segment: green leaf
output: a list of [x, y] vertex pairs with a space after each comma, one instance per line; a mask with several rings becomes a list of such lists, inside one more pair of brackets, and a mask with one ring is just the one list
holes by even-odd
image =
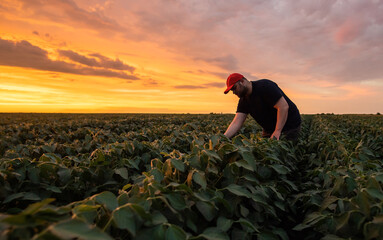
[[113, 221], [117, 227], [117, 228], [124, 229], [128, 230], [134, 237], [136, 233], [136, 221], [134, 217], [134, 213], [129, 206], [123, 206], [125, 207], [120, 207], [113, 211], [112, 215], [113, 217]]
[[376, 180], [381, 182], [382, 184], [383, 182], [383, 174], [378, 174], [380, 175], [376, 175], [375, 178]]
[[282, 201], [286, 200], [285, 199], [277, 190], [276, 188], [272, 186], [268, 186], [268, 188], [272, 190], [278, 198]]
[[235, 222], [241, 223], [240, 224], [245, 226], [251, 230], [250, 232], [259, 232], [259, 231], [251, 222], [246, 219], [242, 218], [241, 218]]
[[105, 205], [108, 210], [112, 211], [118, 207], [118, 202], [116, 197], [113, 193], [106, 191], [99, 194], [92, 196], [92, 199], [95, 199], [96, 202], [101, 204]]
[[165, 194], [166, 198], [167, 198], [174, 209], [178, 210], [182, 210], [186, 208], [186, 205], [184, 197], [181, 194], [177, 193], [172, 193], [168, 194]]
[[199, 211], [204, 217], [209, 222], [213, 220], [216, 215], [216, 210], [212, 204], [213, 203], [208, 202], [198, 201], [196, 204], [196, 206]]
[[23, 214], [33, 214], [37, 212], [42, 208], [52, 202], [56, 200], [52, 198], [48, 198], [40, 202], [29, 205], [22, 213]]
[[181, 172], [184, 172], [185, 170], [185, 165], [182, 160], [173, 158], [172, 157], [171, 162], [172, 166]]
[[283, 240], [289, 240], [289, 237], [284, 229], [280, 228], [276, 228], [272, 230], [273, 233], [277, 235]]
[[232, 163], [236, 165], [236, 166], [244, 168], [250, 171], [254, 171], [254, 168], [250, 165], [244, 160], [238, 160], [240, 161], [236, 161]]
[[215, 163], [216, 162], [218, 162], [215, 160], [221, 161], [221, 159], [219, 155], [214, 151], [206, 149], [205, 148], [202, 152], [201, 150], [201, 154], [206, 154], [208, 157], [209, 161], [211, 161]]
[[154, 168], [150, 170], [150, 174], [154, 176], [155, 181], [160, 182], [164, 179], [164, 176], [162, 170], [161, 172], [158, 168]]
[[49, 153], [53, 152], [53, 150], [51, 146], [47, 145], [44, 145], [40, 147], [46, 152]]
[[381, 239], [381, 237], [383, 233], [382, 226], [379, 224], [375, 224], [371, 222], [369, 222], [364, 225], [363, 234], [365, 239]]
[[224, 189], [226, 189], [232, 193], [238, 196], [242, 196], [244, 197], [251, 198], [252, 196], [252, 194], [245, 188], [241, 186], [235, 184], [231, 184]]
[[192, 176], [193, 181], [200, 185], [202, 188], [203, 189], [205, 190], [207, 185], [206, 179], [205, 177], [205, 173], [201, 172], [197, 170], [197, 171], [194, 172]]
[[83, 240], [114, 240], [110, 236], [100, 230], [100, 229], [93, 227], [89, 224], [77, 219], [70, 219], [70, 220], [62, 222], [52, 225], [49, 229], [53, 234], [63, 239], [79, 238]]
[[357, 188], [357, 184], [355, 180], [353, 178], [349, 177], [348, 176], [345, 180], [347, 188], [347, 190], [349, 193], [353, 191]]
[[175, 225], [170, 224], [166, 232], [165, 236], [166, 240], [186, 240], [186, 233], [179, 227]]
[[80, 204], [82, 205], [78, 205], [72, 209], [73, 213], [74, 214], [79, 218], [86, 221], [88, 223], [93, 223], [94, 220], [97, 215], [97, 210], [102, 206], [98, 205], [92, 205]]
[[209, 143], [210, 143], [210, 141], [212, 146], [210, 147], [214, 148], [220, 141], [221, 137], [218, 135], [214, 135], [210, 137]]
[[54, 186], [49, 185], [45, 187], [46, 190], [57, 193], [62, 193], [62, 191], [60, 190], [61, 189], [55, 186]]
[[39, 159], [39, 161], [46, 162], [57, 163], [61, 161], [61, 158], [56, 155], [53, 153], [44, 153]]
[[327, 198], [323, 200], [321, 207], [321, 211], [323, 211], [325, 209], [331, 204], [339, 199], [339, 198], [334, 196], [331, 196], [327, 197]]
[[210, 227], [210, 228], [205, 229], [202, 234], [199, 235], [199, 237], [202, 237], [208, 240], [229, 240], [229, 238], [226, 233], [223, 232], [219, 229], [214, 227]]
[[41, 200], [41, 197], [36, 193], [32, 192], [28, 192], [24, 194], [23, 198], [24, 200], [39, 201]]
[[92, 163], [92, 165], [97, 165], [106, 163], [105, 162], [105, 156], [101, 149], [97, 149], [93, 151], [90, 156]]
[[71, 178], [71, 170], [65, 167], [60, 167], [58, 171], [57, 172], [58, 176], [59, 174], [60, 180], [63, 183], [67, 183]]
[[243, 217], [247, 217], [249, 213], [249, 210], [241, 204], [240, 207], [240, 212]]
[[127, 180], [129, 179], [128, 174], [128, 173], [127, 169], [123, 167], [124, 168], [118, 168], [114, 170], [116, 174], [120, 176], [124, 179]]
[[138, 162], [134, 159], [125, 159], [127, 158], [123, 159], [128, 163], [129, 167], [130, 168], [134, 168], [138, 170], [140, 169], [138, 165]]
[[293, 230], [300, 231], [304, 229], [308, 228], [312, 226], [316, 223], [325, 218], [325, 216], [317, 212], [314, 212], [306, 216], [303, 222], [304, 223], [299, 224], [293, 228]]
[[40, 183], [40, 179], [39, 175], [40, 171], [39, 168], [36, 167], [32, 165], [28, 168], [28, 177], [31, 181], [32, 183], [36, 184]]
[[348, 222], [350, 215], [350, 211], [346, 212], [345, 212], [340, 216], [336, 218], [335, 217], [336, 225], [336, 230], [338, 230], [345, 226]]
[[212, 198], [212, 196], [206, 191], [200, 191], [198, 192], [194, 192], [193, 195], [197, 198], [202, 201], [206, 201], [206, 202], [211, 200]]
[[13, 194], [12, 194], [6, 197], [4, 201], [3, 202], [3, 203], [7, 203], [12, 201], [16, 199], [22, 198], [25, 194], [25, 192], [21, 192]]
[[151, 217], [148, 213], [147, 214], [145, 210], [141, 205], [133, 203], [129, 203], [125, 205], [129, 206], [136, 214], [137, 217], [138, 215], [141, 219], [149, 221], [150, 219], [151, 221]]
[[[33, 227], [42, 223], [36, 223], [33, 218], [31, 220], [31, 217], [27, 215], [19, 214], [17, 215], [9, 215], [2, 219], [0, 219], [0, 223], [4, 223], [8, 224], [8, 225], [20, 227]], [[0, 225], [1, 228], [1, 224]]]
[[298, 187], [291, 181], [286, 179], [282, 180], [287, 183], [293, 190], [298, 191]]
[[251, 166], [252, 171], [256, 170], [256, 161], [253, 154], [251, 154], [253, 153], [247, 150], [243, 150], [242, 147], [239, 152], [243, 159], [246, 161], [249, 166]]
[[253, 182], [257, 184], [259, 184], [259, 181], [254, 175], [248, 174], [241, 176], [248, 181]]
[[290, 169], [285, 166], [277, 164], [273, 164], [269, 166], [274, 169], [278, 174], [280, 174], [284, 175], [290, 172]]
[[383, 194], [380, 190], [371, 188], [367, 188], [366, 190], [368, 194], [372, 197], [379, 199], [381, 202], [383, 199]]
[[362, 212], [363, 213], [367, 216], [371, 215], [370, 214], [370, 205], [366, 191], [362, 191], [358, 193], [356, 197], [354, 197], [353, 201], [355, 201], [359, 207]]
[[157, 226], [149, 228], [144, 228], [140, 231], [138, 232], [136, 237], [133, 239], [138, 240], [146, 240], [150, 239], [157, 240], [166, 240], [165, 237], [165, 226], [161, 224]]
[[233, 220], [225, 218], [226, 217], [220, 216], [217, 220], [217, 226], [221, 231], [226, 232], [230, 229], [233, 223]]
[[335, 235], [329, 234], [327, 235], [326, 235], [322, 238], [320, 239], [323, 240], [344, 240], [346, 239], [337, 236]]
[[156, 211], [151, 213], [152, 220], [151, 221], [153, 225], [163, 224], [164, 223], [168, 222], [167, 218], [160, 212]]

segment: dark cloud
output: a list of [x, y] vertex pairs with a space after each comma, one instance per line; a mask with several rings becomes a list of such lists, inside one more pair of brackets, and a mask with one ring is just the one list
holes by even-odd
[[136, 69], [133, 67], [123, 63], [121, 60], [117, 59], [114, 60], [97, 53], [94, 53], [89, 55], [99, 59], [100, 65], [106, 68], [109, 68], [119, 70], [127, 70], [131, 72], [132, 72]]
[[143, 83], [145, 86], [149, 86], [151, 87], [160, 85], [159, 84], [159, 82], [153, 79], [146, 79], [148, 80], [144, 80]]
[[66, 57], [75, 62], [83, 64], [92, 67], [99, 67], [108, 69], [121, 70], [127, 70], [133, 73], [135, 69], [134, 67], [128, 65], [123, 63], [122, 61], [118, 59], [114, 60], [97, 53], [92, 54], [88, 55], [97, 58], [93, 58], [85, 56], [70, 50], [58, 50], [59, 54]]
[[109, 77], [113, 77], [132, 80], [137, 80], [138, 78], [132, 75], [129, 75], [122, 71], [114, 71], [107, 69], [98, 69], [87, 67], [83, 67], [75, 64], [69, 63], [62, 61], [56, 61], [49, 58], [47, 51], [38, 47], [33, 45], [27, 41], [14, 42], [9, 40], [5, 40], [0, 38], [0, 65], [23, 67], [47, 71], [67, 73], [83, 75], [89, 75]]
[[225, 82], [213, 82], [209, 83], [203, 84], [203, 86], [208, 87], [214, 87], [218, 88], [225, 87]]
[[62, 56], [66, 57], [75, 62], [83, 64], [89, 66], [94, 67], [98, 67], [100, 66], [98, 61], [97, 60], [93, 58], [89, 58], [85, 56], [79, 54], [73, 51], [67, 50], [57, 50], [61, 57]]

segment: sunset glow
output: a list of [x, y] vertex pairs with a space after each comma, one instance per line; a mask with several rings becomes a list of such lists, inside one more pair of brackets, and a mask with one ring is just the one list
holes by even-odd
[[114, 113], [235, 113], [238, 98], [232, 94], [223, 94], [226, 78], [231, 72], [240, 72], [250, 80], [266, 78], [275, 81], [296, 104], [302, 113], [372, 113], [383, 112], [383, 66], [383, 1], [341, 0], [311, 1], [307, 0], [289, 1], [206, 1], [158, 0], [142, 1], [108, 0], [1, 0], [0, 5], [0, 112], [59, 112]]

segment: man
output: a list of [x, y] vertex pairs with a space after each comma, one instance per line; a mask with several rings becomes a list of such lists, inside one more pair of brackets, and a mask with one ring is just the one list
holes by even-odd
[[263, 129], [262, 136], [279, 139], [283, 135], [289, 140], [296, 140], [298, 137], [300, 129], [301, 121], [300, 113], [296, 106], [284, 93], [278, 86], [277, 84], [267, 79], [263, 79], [255, 81], [249, 81], [242, 75], [238, 73], [232, 73], [227, 79], [227, 89], [223, 92], [226, 94], [231, 91], [240, 98], [238, 104], [236, 114], [233, 120], [227, 129], [224, 135], [229, 138], [233, 137], [241, 128], [248, 114], [250, 114]]

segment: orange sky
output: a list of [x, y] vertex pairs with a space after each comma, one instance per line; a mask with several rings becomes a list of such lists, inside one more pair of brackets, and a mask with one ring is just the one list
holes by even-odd
[[97, 0], [1, 0], [0, 5], [0, 112], [93, 112], [128, 113], [132, 112], [149, 113], [235, 113], [238, 98], [232, 94], [223, 94], [226, 78], [231, 72], [240, 72], [250, 80], [265, 78], [275, 81], [296, 104], [302, 113], [372, 113], [383, 112], [383, 24], [383, 1], [342, 0], [311, 1], [307, 0], [285, 1], [210, 1], [196, 0], [192, 1], [168, 0], [157, 1]]

